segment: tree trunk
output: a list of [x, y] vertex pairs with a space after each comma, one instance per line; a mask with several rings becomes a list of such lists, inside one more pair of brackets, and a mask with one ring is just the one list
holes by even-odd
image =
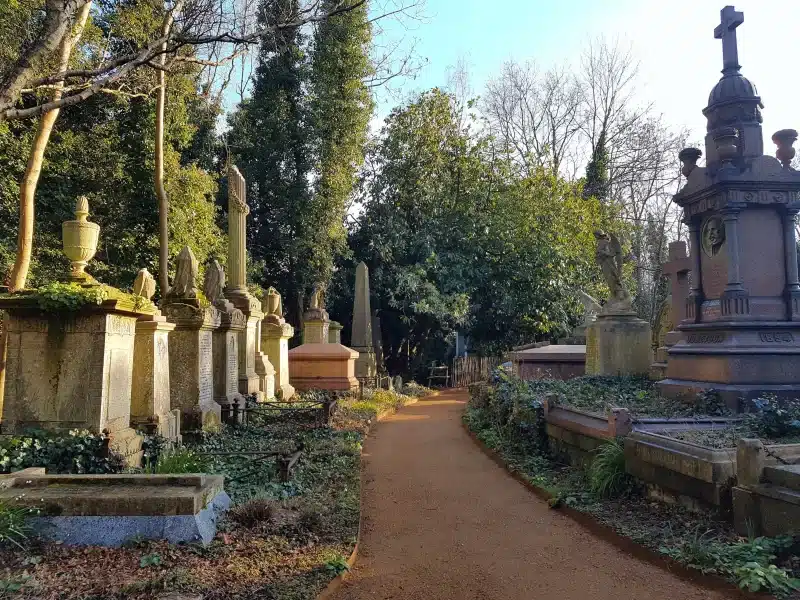
[[[58, 108], [43, 114], [33, 141], [20, 189], [20, 205], [17, 255], [9, 277], [9, 291], [14, 292], [25, 288], [29, 271], [32, 254], [35, 206], [34, 204], [35, 194], [43, 163], [44, 154], [54, 125], [60, 112]], [[81, 35], [89, 14], [91, 2], [87, 2], [81, 8], [77, 16], [73, 34], [64, 36], [59, 49], [59, 72], [68, 69], [71, 52]], [[59, 100], [62, 96], [63, 82], [58, 82], [52, 100]]]
[[[159, 213], [159, 281], [162, 300], [169, 291], [169, 279], [168, 275], [169, 259], [169, 242], [168, 219], [169, 203], [164, 184], [164, 140], [165, 118], [166, 88], [166, 73], [162, 70], [158, 70], [159, 84], [156, 106], [155, 137], [155, 166], [154, 181]], [[165, 66], [165, 54], [161, 54], [159, 61], [161, 66]]]

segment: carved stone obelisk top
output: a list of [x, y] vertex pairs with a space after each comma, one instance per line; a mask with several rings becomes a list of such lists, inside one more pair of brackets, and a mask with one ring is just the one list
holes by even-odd
[[250, 209], [246, 203], [246, 181], [236, 166], [230, 165], [228, 176], [228, 222], [229, 232], [228, 275], [229, 279], [228, 286], [230, 291], [246, 291], [246, 219]]

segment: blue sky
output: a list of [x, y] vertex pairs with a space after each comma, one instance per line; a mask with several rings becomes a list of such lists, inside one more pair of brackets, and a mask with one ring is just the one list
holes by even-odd
[[[429, 60], [416, 79], [402, 82], [402, 91], [406, 94], [446, 84], [448, 69], [462, 58], [468, 63], [473, 92], [480, 94], [486, 81], [497, 73], [505, 60], [534, 60], [543, 68], [562, 63], [578, 64], [582, 48], [589, 39], [602, 35], [630, 46], [641, 67], [636, 94], [640, 102], [653, 102], [669, 123], [689, 127], [695, 139], [703, 135], [705, 123], [701, 111], [722, 67], [721, 42], [713, 38], [713, 28], [718, 24], [724, 0], [674, 0], [669, 2], [646, 0], [555, 0], [427, 0], [425, 22], [414, 24], [409, 31], [396, 23], [384, 23], [387, 38], [417, 39], [417, 52]], [[738, 28], [739, 56], [744, 75], [756, 83], [765, 105], [764, 115], [765, 151], [772, 153], [769, 137], [775, 130], [790, 127], [800, 129], [800, 79], [797, 75], [798, 50], [797, 31], [800, 26], [800, 0], [741, 0], [734, 5], [745, 14], [744, 23]], [[381, 98], [378, 115], [383, 117], [399, 98]]]

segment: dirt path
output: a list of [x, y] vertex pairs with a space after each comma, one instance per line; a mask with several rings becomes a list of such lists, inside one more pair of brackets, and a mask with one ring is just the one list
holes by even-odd
[[462, 429], [461, 420], [466, 392], [454, 391], [408, 407], [376, 426], [365, 446], [366, 476], [364, 495], [364, 528], [357, 562], [349, 580], [335, 593], [334, 600], [606, 600], [676, 600], [723, 599], [724, 594], [699, 588], [659, 568], [632, 557], [592, 535], [570, 519], [547, 507], [482, 453]]

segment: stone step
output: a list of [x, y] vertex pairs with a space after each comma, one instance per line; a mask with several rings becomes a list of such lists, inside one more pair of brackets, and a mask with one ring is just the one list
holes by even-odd
[[780, 465], [778, 466], [768, 466], [764, 468], [764, 479], [772, 485], [800, 492], [800, 465]]

